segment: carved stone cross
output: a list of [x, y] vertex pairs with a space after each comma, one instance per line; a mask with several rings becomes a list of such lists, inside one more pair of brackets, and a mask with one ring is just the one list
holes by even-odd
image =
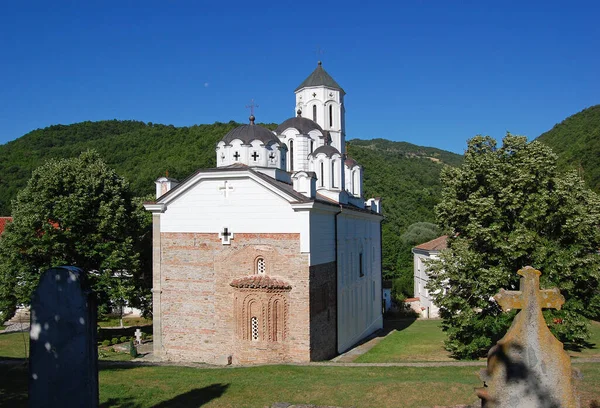
[[566, 300], [557, 288], [546, 290], [539, 289], [539, 279], [541, 272], [531, 267], [525, 267], [517, 272], [521, 276], [520, 291], [507, 291], [503, 289], [494, 297], [503, 310], [520, 309], [507, 333], [488, 353], [488, 367], [479, 374], [486, 386], [477, 389], [477, 394], [482, 400], [482, 408], [506, 408], [579, 407], [579, 403], [574, 389], [570, 358], [563, 348], [563, 344], [552, 335], [544, 319], [542, 312], [542, 308], [551, 308], [560, 309]]
[[134, 334], [136, 339], [136, 344], [142, 344], [142, 333], [140, 329], [138, 328], [137, 328]]
[[518, 274], [522, 276], [520, 284], [520, 291], [507, 291], [502, 288], [494, 298], [505, 312], [512, 309], [523, 309], [527, 307], [526, 302], [533, 303], [539, 308], [552, 308], [560, 310], [565, 301], [558, 288], [543, 290], [539, 290], [539, 278], [541, 272], [530, 267], [527, 267], [518, 271]]

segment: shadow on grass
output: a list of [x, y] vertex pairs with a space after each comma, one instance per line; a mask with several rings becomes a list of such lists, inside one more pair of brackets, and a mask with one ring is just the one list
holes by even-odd
[[563, 343], [564, 345], [565, 350], [577, 352], [580, 352], [585, 349], [592, 349], [597, 348], [598, 345], [594, 343], [584, 341], [580, 344], [571, 343], [567, 342]]
[[[152, 408], [199, 407], [209, 402], [214, 399], [218, 398], [224, 394], [229, 386], [229, 384], [213, 384], [206, 387], [194, 389], [182, 394], [176, 396], [169, 400], [161, 402]], [[140, 404], [136, 403], [134, 399], [130, 397], [123, 398], [109, 398], [105, 403], [100, 404], [100, 408], [106, 408], [114, 406], [118, 406], [122, 408], [141, 408]]]
[[3, 360], [15, 360], [13, 364], [0, 363], [0, 378], [2, 379], [0, 382], [0, 407], [13, 407], [18, 408], [23, 407], [27, 407], [28, 403], [28, 369], [26, 359], [13, 359], [3, 358]]
[[416, 317], [397, 317], [391, 314], [386, 314], [384, 317], [384, 326], [381, 332], [381, 336], [385, 336], [394, 330], [401, 331], [407, 328], [411, 325], [417, 320]]

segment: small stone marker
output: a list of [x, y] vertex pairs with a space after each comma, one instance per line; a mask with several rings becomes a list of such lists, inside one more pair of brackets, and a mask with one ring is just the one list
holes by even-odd
[[579, 402], [574, 387], [570, 358], [563, 348], [563, 344], [554, 337], [548, 328], [542, 314], [541, 308], [551, 308], [560, 309], [565, 300], [557, 288], [546, 290], [539, 290], [539, 278], [541, 272], [529, 266], [517, 271], [521, 276], [520, 291], [507, 291], [503, 289], [494, 297], [504, 311], [511, 309], [522, 309], [515, 318], [507, 334], [489, 351], [487, 369], [482, 370], [481, 377], [486, 386], [475, 390], [482, 401], [482, 408], [505, 408], [562, 407], [566, 408], [579, 407]]
[[95, 296], [88, 288], [84, 272], [80, 268], [66, 266], [49, 269], [42, 274], [38, 286], [33, 295], [31, 306], [29, 381], [29, 407], [99, 407], [96, 329], [96, 311]]
[[138, 327], [135, 332], [136, 344], [140, 345], [141, 343], [142, 345], [142, 333], [140, 329]]

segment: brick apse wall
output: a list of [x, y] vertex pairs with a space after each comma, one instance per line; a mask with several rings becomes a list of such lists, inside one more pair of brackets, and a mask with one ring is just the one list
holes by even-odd
[[[331, 281], [330, 272], [319, 274], [320, 266], [308, 268], [308, 255], [300, 253], [300, 234], [236, 234], [230, 245], [223, 245], [217, 234], [187, 233], [161, 233], [161, 300], [162, 358], [173, 360], [200, 361], [213, 364], [226, 364], [230, 361], [234, 364], [280, 362], [303, 362], [331, 354], [330, 349], [335, 347], [335, 330], [332, 338], [330, 327], [335, 328], [335, 307], [326, 306], [317, 312], [313, 312], [317, 326], [310, 325], [311, 310], [309, 301], [326, 283]], [[263, 259], [264, 276], [274, 277], [285, 286], [269, 289], [256, 289], [248, 287], [231, 287], [232, 281], [257, 273], [257, 259]], [[317, 327], [328, 333], [323, 340], [317, 339]], [[309, 276], [314, 278], [315, 285], [309, 287]], [[335, 285], [335, 266], [333, 267], [333, 281]], [[311, 336], [314, 344], [311, 352]], [[330, 304], [330, 295], [325, 301]]]

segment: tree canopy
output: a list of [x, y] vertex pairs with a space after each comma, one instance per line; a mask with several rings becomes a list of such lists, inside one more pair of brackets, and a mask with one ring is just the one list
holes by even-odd
[[6, 316], [10, 315], [18, 304], [27, 304], [42, 272], [51, 267], [65, 265], [79, 266], [86, 271], [99, 300], [101, 311], [107, 311], [109, 307], [122, 306], [125, 301], [132, 305], [143, 306], [149, 299], [149, 250], [150, 232], [150, 220], [140, 204], [136, 204], [127, 182], [103, 162], [98, 154], [88, 150], [75, 159], [52, 159], [34, 171], [26, 186], [19, 193], [13, 204], [13, 222], [8, 225], [0, 240], [0, 311]]
[[456, 168], [445, 168], [441, 176], [443, 186], [441, 202], [436, 207], [438, 224], [450, 234], [447, 250], [441, 252], [440, 259], [432, 262], [429, 289], [433, 293], [448, 335], [446, 347], [460, 358], [482, 356], [506, 331], [515, 312], [503, 313], [492, 298], [501, 288], [519, 290], [518, 270], [528, 265], [542, 271], [541, 284], [544, 288], [558, 287], [566, 300], [562, 310], [545, 310], [544, 315], [550, 328], [560, 340], [574, 346], [582, 346], [587, 336], [587, 319], [600, 316], [600, 200], [597, 194], [587, 189], [576, 172], [560, 173], [557, 169], [557, 157], [550, 148], [537, 141], [527, 143], [526, 138], [508, 134], [499, 148], [491, 137], [477, 136], [469, 141], [463, 165]]

